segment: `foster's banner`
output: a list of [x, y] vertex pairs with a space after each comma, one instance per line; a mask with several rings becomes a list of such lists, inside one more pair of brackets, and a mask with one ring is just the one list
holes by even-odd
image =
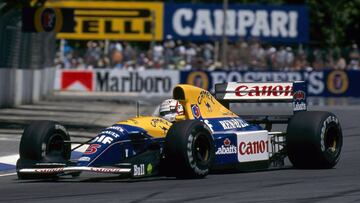
[[214, 86], [216, 83], [233, 82], [274, 82], [297, 81], [306, 81], [307, 85], [307, 91], [310, 96], [315, 96], [336, 97], [341, 96], [356, 97], [360, 97], [360, 92], [358, 88], [360, 84], [360, 71], [350, 71], [329, 70], [325, 71], [299, 72], [262, 72], [240, 71], [214, 71], [210, 72], [204, 71], [185, 71], [181, 72], [180, 82], [195, 85], [214, 92]]
[[[230, 4], [226, 14], [226, 36], [231, 40], [235, 41], [241, 39], [256, 38], [265, 41], [292, 42], [308, 42], [309, 26], [308, 11], [306, 7], [302, 6], [276, 6], [248, 5]], [[221, 4], [165, 4], [164, 36], [170, 35], [177, 39], [205, 41], [213, 40], [217, 40], [221, 38], [223, 33], [223, 27], [224, 15]]]

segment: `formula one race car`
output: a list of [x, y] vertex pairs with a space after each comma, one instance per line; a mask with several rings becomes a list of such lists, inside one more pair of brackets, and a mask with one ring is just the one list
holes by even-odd
[[[284, 166], [284, 161], [287, 156], [295, 168], [333, 168], [339, 160], [342, 144], [342, 130], [338, 119], [333, 113], [316, 111], [312, 112], [307, 111], [305, 86], [303, 82], [271, 83], [232, 83], [216, 84], [214, 96], [207, 91], [190, 85], [177, 85], [173, 90], [173, 99], [177, 100], [183, 107], [183, 114], [176, 117], [174, 122], [170, 122], [159, 116], [140, 116], [119, 122], [101, 131], [97, 136], [85, 143], [76, 143], [82, 145], [88, 145], [86, 150], [78, 160], [69, 160], [72, 152], [70, 137], [64, 126], [54, 121], [37, 121], [32, 123], [25, 129], [20, 142], [20, 157], [17, 163], [17, 172], [19, 179], [36, 178], [55, 178], [65, 175], [78, 176], [82, 171], [92, 172], [118, 174], [122, 177], [134, 178], [161, 175], [180, 178], [201, 178], [212, 172], [259, 170]], [[230, 104], [236, 102], [291, 102], [293, 107], [293, 114], [289, 116], [270, 116], [241, 118], [229, 109]], [[286, 132], [271, 132], [272, 124], [287, 124]]]

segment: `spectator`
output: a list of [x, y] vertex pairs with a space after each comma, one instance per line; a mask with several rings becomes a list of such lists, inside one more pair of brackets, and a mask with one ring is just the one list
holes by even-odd
[[[155, 69], [177, 69], [181, 70], [200, 69], [208, 70], [221, 69], [222, 67], [218, 58], [220, 56], [218, 43], [203, 43], [183, 42], [179, 40], [175, 42], [171, 36], [167, 36], [167, 40], [162, 43], [158, 43], [146, 50], [140, 50], [129, 43], [116, 41], [110, 43], [107, 48], [104, 42], [100, 41], [88, 41], [84, 50], [80, 49], [78, 45], [72, 45], [70, 41], [65, 41], [63, 50], [67, 53], [63, 57], [58, 53], [55, 60], [56, 66], [67, 69], [74, 68], [114, 68], [134, 70]], [[259, 70], [263, 71], [270, 70], [293, 71], [308, 70], [321, 70], [325, 68], [360, 70], [359, 66], [360, 56], [358, 46], [353, 44], [348, 55], [342, 55], [338, 49], [330, 49], [326, 51], [316, 48], [313, 51], [305, 50], [301, 45], [295, 50], [289, 46], [275, 46], [268, 43], [266, 46], [258, 41], [253, 41], [249, 44], [245, 41], [239, 41], [235, 43], [229, 43], [227, 53], [228, 61], [228, 65], [231, 70]]]
[[353, 44], [352, 47], [352, 49], [349, 55], [350, 59], [350, 60], [349, 64], [348, 69], [355, 70], [359, 70], [359, 68], [360, 70], [359, 63], [360, 56], [357, 44]]

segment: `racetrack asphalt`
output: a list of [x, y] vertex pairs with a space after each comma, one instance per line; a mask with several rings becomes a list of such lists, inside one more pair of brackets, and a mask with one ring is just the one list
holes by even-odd
[[[281, 202], [297, 202], [301, 203], [312, 202], [360, 202], [360, 129], [359, 125], [360, 105], [358, 100], [352, 100], [344, 105], [336, 99], [331, 105], [310, 106], [309, 110], [326, 110], [335, 113], [340, 119], [342, 125], [344, 136], [342, 155], [338, 164], [334, 169], [324, 170], [301, 170], [288, 167], [284, 169], [275, 170], [226, 174], [213, 174], [199, 180], [178, 180], [170, 178], [158, 177], [130, 180], [117, 179], [116, 176], [108, 175], [99, 177], [91, 174], [83, 174], [77, 179], [65, 178], [54, 182], [33, 180], [21, 181], [14, 176], [14, 168], [0, 172], [0, 202], [138, 202]], [[30, 105], [25, 105], [10, 109], [0, 109], [0, 158], [17, 154], [20, 136], [24, 127], [29, 121], [39, 119], [48, 119], [57, 120], [64, 124], [69, 130], [74, 139], [82, 139], [93, 136], [101, 129], [119, 120], [134, 116], [136, 111], [133, 103], [120, 103], [116, 101], [94, 101], [78, 100], [74, 101], [52, 100]], [[150, 114], [155, 105], [147, 104], [140, 107], [141, 114]], [[259, 108], [246, 108], [250, 112], [260, 112], [269, 111], [269, 106]], [[277, 107], [271, 107], [271, 111]]]

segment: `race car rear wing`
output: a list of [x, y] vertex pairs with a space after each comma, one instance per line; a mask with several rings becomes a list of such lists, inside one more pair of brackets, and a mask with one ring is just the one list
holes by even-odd
[[215, 84], [215, 95], [216, 99], [222, 103], [225, 107], [229, 108], [229, 103], [240, 103], [257, 102], [255, 103], [264, 102], [269, 102], [274, 103], [283, 102], [292, 103], [294, 113], [307, 110], [307, 102], [306, 104], [307, 96], [306, 87], [305, 82], [301, 81], [297, 81], [293, 82], [231, 82], [227, 83]]

